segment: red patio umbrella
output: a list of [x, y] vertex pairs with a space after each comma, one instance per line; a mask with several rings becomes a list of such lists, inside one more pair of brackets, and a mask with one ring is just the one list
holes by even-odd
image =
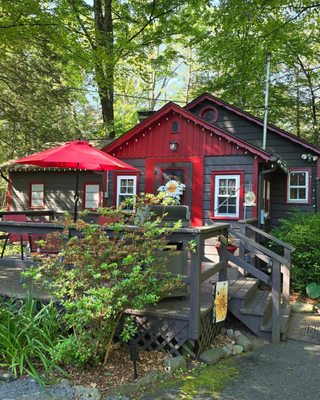
[[28, 164], [43, 167], [69, 168], [77, 170], [76, 179], [75, 199], [74, 220], [75, 222], [77, 218], [77, 208], [79, 197], [79, 170], [104, 171], [117, 170], [138, 171], [137, 169], [126, 163], [94, 147], [86, 141], [82, 140], [74, 140], [57, 147], [50, 149], [16, 160], [15, 163], [24, 164]]

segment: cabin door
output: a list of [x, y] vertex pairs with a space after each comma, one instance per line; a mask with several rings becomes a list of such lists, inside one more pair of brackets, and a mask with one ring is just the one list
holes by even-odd
[[192, 162], [176, 162], [174, 163], [157, 163], [155, 166], [155, 193], [157, 193], [157, 189], [162, 185], [163, 185], [170, 180], [176, 180], [187, 185], [183, 195], [180, 199], [180, 204], [184, 205], [188, 205], [191, 213], [192, 199]]

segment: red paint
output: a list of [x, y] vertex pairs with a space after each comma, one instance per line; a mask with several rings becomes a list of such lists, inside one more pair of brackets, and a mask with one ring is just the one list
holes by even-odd
[[312, 181], [311, 176], [312, 172], [312, 168], [302, 168], [297, 167], [293, 168], [289, 168], [289, 171], [308, 172], [308, 181], [309, 179], [308, 186], [308, 198], [306, 202], [302, 202], [288, 201], [288, 183], [289, 175], [286, 175], [285, 190], [285, 204], [292, 205], [311, 205], [311, 185]]
[[[263, 126], [263, 120], [256, 117], [249, 113], [242, 110], [237, 107], [230, 104], [208, 93], [205, 93], [194, 100], [185, 106], [186, 110], [190, 111], [200, 103], [206, 100], [211, 102], [224, 108], [246, 119], [259, 125], [259, 126]], [[293, 142], [298, 144], [308, 149], [313, 151], [320, 156], [320, 149], [317, 147], [312, 145], [306, 141], [295, 136], [286, 131], [281, 129], [274, 125], [268, 123], [268, 130], [288, 139]]]
[[[211, 216], [210, 218], [214, 220], [241, 220], [243, 217], [243, 181], [244, 171], [242, 170], [220, 170], [218, 171], [213, 171], [211, 177]], [[214, 214], [214, 210], [215, 188], [215, 177], [218, 176], [222, 176], [224, 175], [236, 175], [240, 176], [240, 180], [239, 185], [240, 185], [239, 196], [239, 216], [237, 217], [215, 216]]]
[[257, 218], [257, 211], [258, 205], [257, 203], [259, 198], [258, 194], [258, 190], [259, 172], [259, 160], [255, 158], [254, 160], [253, 171], [253, 191], [256, 197], [256, 203], [253, 207], [252, 212], [252, 216], [253, 218]]
[[[236, 137], [192, 114], [180, 107], [172, 103], [169, 103], [146, 120], [142, 122], [129, 131], [124, 135], [106, 147], [105, 146], [104, 151], [112, 155], [121, 159], [159, 157], [160, 153], [164, 158], [173, 157], [186, 157], [191, 155], [201, 157], [208, 155], [242, 155], [245, 150], [262, 158], [264, 160], [270, 160], [270, 154]], [[173, 136], [172, 131], [172, 122], [177, 120], [177, 116], [179, 117], [180, 133]], [[178, 144], [178, 150], [173, 152], [169, 149], [169, 142], [175, 140]]]
[[100, 207], [101, 203], [101, 187], [100, 183], [96, 182], [85, 182], [83, 186], [82, 206], [83, 209], [92, 210], [96, 210], [96, 208], [87, 208], [86, 205], [86, 187], [89, 185], [93, 185], [98, 186], [99, 190], [99, 196], [98, 207]]
[[[43, 182], [31, 182], [29, 186], [29, 194], [30, 192], [29, 199], [29, 208], [36, 209], [41, 209], [45, 208], [45, 183]], [[42, 206], [32, 206], [32, 186], [34, 185], [43, 185], [42, 200]]]

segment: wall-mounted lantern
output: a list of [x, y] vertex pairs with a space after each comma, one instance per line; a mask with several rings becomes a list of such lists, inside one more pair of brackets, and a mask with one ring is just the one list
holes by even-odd
[[174, 141], [173, 141], [169, 143], [169, 147], [171, 151], [176, 151], [178, 147], [178, 143]]

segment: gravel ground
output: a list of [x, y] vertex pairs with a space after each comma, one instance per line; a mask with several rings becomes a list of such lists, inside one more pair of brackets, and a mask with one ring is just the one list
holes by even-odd
[[0, 384], [0, 399], [3, 400], [74, 400], [74, 391], [68, 383], [57, 384], [52, 386], [49, 388], [45, 388], [39, 385], [34, 379], [29, 378], [25, 378], [6, 383]]

